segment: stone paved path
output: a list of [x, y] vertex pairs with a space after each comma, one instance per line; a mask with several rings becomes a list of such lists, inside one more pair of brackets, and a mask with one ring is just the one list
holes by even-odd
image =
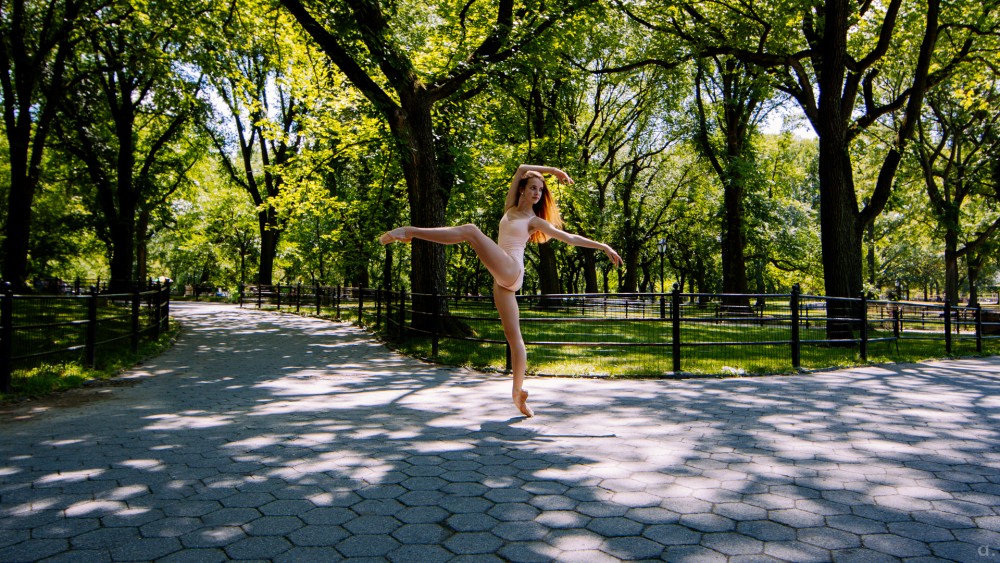
[[0, 561], [208, 561], [219, 560], [330, 561], [345, 558], [421, 562], [456, 560], [603, 561], [634, 559], [765, 561], [1000, 561], [1000, 358], [974, 359], [787, 377], [685, 381], [614, 381], [528, 378], [537, 418], [522, 419], [510, 404], [508, 379], [462, 369], [440, 368], [392, 354], [353, 327], [313, 319], [212, 305], [178, 304], [171, 309], [186, 328], [173, 350], [124, 375], [143, 381], [135, 386], [110, 388], [109, 398], [51, 412], [26, 422], [0, 421]]

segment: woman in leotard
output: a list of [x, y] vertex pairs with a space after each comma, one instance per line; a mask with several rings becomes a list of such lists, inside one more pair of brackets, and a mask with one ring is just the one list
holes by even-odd
[[562, 224], [554, 198], [548, 189], [542, 174], [551, 174], [559, 181], [573, 184], [571, 178], [561, 170], [547, 166], [521, 165], [513, 177], [505, 203], [505, 212], [500, 222], [498, 239], [496, 243], [473, 224], [452, 227], [426, 228], [408, 226], [397, 228], [380, 236], [380, 243], [407, 242], [416, 238], [443, 244], [469, 243], [494, 278], [494, 299], [511, 352], [513, 379], [512, 398], [517, 408], [528, 418], [535, 414], [527, 405], [528, 392], [522, 388], [526, 367], [526, 351], [519, 325], [519, 311], [515, 295], [523, 283], [524, 271], [524, 251], [527, 241], [543, 242], [551, 238], [576, 246], [598, 249], [604, 252], [616, 267], [622, 264], [622, 259], [610, 246], [578, 235], [569, 234], [560, 229]]

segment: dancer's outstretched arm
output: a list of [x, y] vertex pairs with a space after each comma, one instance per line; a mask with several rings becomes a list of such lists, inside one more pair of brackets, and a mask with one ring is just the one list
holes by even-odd
[[540, 217], [533, 217], [529, 224], [529, 228], [538, 230], [550, 237], [574, 246], [597, 249], [605, 253], [614, 265], [619, 266], [623, 265], [623, 260], [617, 252], [607, 244], [595, 241], [586, 237], [569, 233], [557, 228]]

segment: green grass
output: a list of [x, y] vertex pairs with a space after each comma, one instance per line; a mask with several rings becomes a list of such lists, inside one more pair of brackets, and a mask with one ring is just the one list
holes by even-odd
[[[670, 322], [661, 320], [643, 321], [616, 319], [587, 321], [572, 317], [552, 322], [575, 312], [531, 310], [522, 309], [522, 333], [527, 344], [529, 372], [548, 375], [638, 377], [673, 375]], [[697, 322], [681, 322], [681, 373], [694, 375], [769, 374], [794, 373], [791, 356], [791, 331], [789, 322], [761, 322], [752, 318], [742, 322], [721, 323], [706, 315]], [[812, 370], [896, 362], [911, 362], [947, 356], [939, 326], [937, 332], [907, 331], [898, 342], [869, 342], [867, 360], [862, 360], [857, 344], [844, 346], [816, 343], [801, 343], [800, 368]], [[438, 356], [432, 358], [431, 338], [421, 335], [412, 335], [398, 345], [402, 352], [446, 364], [497, 370], [505, 368], [505, 345], [440, 338]], [[478, 338], [503, 341], [502, 329], [498, 320], [483, 307], [467, 308], [451, 306], [452, 314], [486, 317], [491, 319], [470, 321]], [[952, 356], [976, 355], [975, 342], [967, 332], [953, 339]], [[809, 328], [801, 327], [801, 340], [825, 340], [825, 327], [812, 321]], [[983, 339], [983, 354], [1000, 353], [1000, 339]], [[874, 322], [869, 331], [869, 339], [891, 337], [892, 333]], [[558, 342], [570, 345], [539, 344], [545, 342]], [[788, 314], [777, 309], [774, 315]]]
[[97, 350], [95, 368], [86, 368], [79, 359], [55, 363], [45, 363], [30, 369], [15, 371], [12, 378], [12, 392], [8, 394], [0, 394], [0, 401], [7, 401], [25, 398], [35, 398], [70, 389], [79, 387], [89, 380], [103, 380], [111, 378], [141, 362], [146, 358], [156, 356], [169, 348], [180, 329], [179, 325], [174, 321], [167, 332], [162, 332], [158, 340], [140, 340], [139, 351], [133, 355], [128, 346], [107, 346]]
[[[522, 333], [527, 343], [529, 372], [550, 375], [628, 377], [673, 376], [670, 321], [659, 319], [659, 305], [647, 302], [644, 311], [637, 306], [628, 312], [600, 307], [544, 309], [529, 302], [521, 304]], [[685, 304], [681, 329], [681, 374], [707, 376], [794, 373], [789, 343], [791, 336], [788, 308], [775, 299], [763, 309], [764, 319], [753, 317], [733, 322], [718, 322], [712, 309]], [[491, 300], [462, 300], [449, 300], [449, 312], [471, 330], [473, 337], [490, 343], [440, 337], [437, 356], [433, 356], [431, 336], [410, 332], [404, 342], [392, 342], [402, 353], [447, 364], [501, 372], [506, 364], [503, 331]], [[842, 346], [806, 342], [801, 345], [800, 369], [813, 370], [899, 362], [912, 362], [947, 356], [939, 318], [931, 311], [926, 322], [906, 318], [904, 336], [897, 342], [869, 342], [867, 360], [862, 360], [857, 344]], [[374, 300], [366, 300], [363, 322], [358, 322], [357, 302], [343, 302], [338, 314], [333, 307], [321, 309], [320, 317], [356, 323], [376, 332]], [[824, 325], [816, 319], [823, 314], [814, 310], [800, 320], [800, 338], [805, 341], [827, 339]], [[953, 341], [952, 356], [976, 355], [975, 344], [966, 328]], [[890, 323], [873, 317], [869, 330], [869, 339], [891, 337]], [[1000, 338], [983, 340], [983, 354], [1000, 354]], [[315, 306], [301, 308], [301, 315], [315, 315]], [[548, 345], [539, 342], [574, 343], [578, 345]], [[739, 343], [734, 345], [703, 345], [707, 343]], [[376, 330], [386, 337], [384, 325]], [[635, 321], [644, 315], [651, 320]], [[282, 309], [294, 313], [294, 307]]]

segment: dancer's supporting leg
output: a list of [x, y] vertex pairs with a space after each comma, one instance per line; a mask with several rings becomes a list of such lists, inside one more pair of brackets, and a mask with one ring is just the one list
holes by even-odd
[[380, 239], [383, 245], [392, 242], [408, 242], [413, 238], [425, 240], [441, 244], [455, 244], [466, 242], [472, 247], [481, 261], [495, 279], [499, 279], [505, 283], [515, 282], [520, 273], [520, 266], [491, 239], [487, 236], [474, 224], [467, 224], [458, 226], [448, 227], [426, 228], [407, 226], [398, 228], [383, 234]]
[[500, 316], [506, 339], [510, 345], [513, 381], [512, 386], [512, 396], [515, 406], [527, 417], [535, 416], [532, 409], [527, 406], [528, 392], [522, 388], [526, 370], [526, 348], [520, 331], [519, 312], [515, 293], [501, 287], [495, 283], [493, 288], [494, 294], [494, 301]]

